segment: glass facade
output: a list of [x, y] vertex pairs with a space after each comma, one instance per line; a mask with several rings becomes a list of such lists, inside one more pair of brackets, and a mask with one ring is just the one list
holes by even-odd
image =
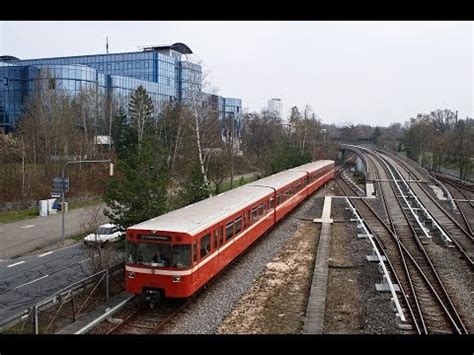
[[[73, 95], [82, 90], [87, 89], [95, 90], [113, 102], [116, 109], [121, 105], [127, 107], [128, 101], [131, 94], [139, 85], [143, 86], [151, 96], [158, 114], [165, 103], [179, 101], [184, 103], [196, 100], [202, 100], [203, 95], [198, 95], [202, 89], [202, 68], [198, 65], [181, 59], [183, 53], [193, 53], [184, 45], [179, 43], [171, 46], [156, 47], [139, 52], [108, 54], [88, 55], [68, 57], [22, 60], [9, 56], [0, 57], [0, 129], [11, 130], [19, 119], [23, 111], [25, 98], [39, 88], [47, 88], [57, 90], [63, 90]], [[218, 109], [220, 117], [225, 118], [225, 110], [236, 113], [241, 112], [241, 99], [225, 99], [219, 97]]]

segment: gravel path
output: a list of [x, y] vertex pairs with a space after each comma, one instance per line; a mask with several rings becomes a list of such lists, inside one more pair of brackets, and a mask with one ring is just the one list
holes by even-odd
[[182, 314], [178, 315], [161, 333], [168, 334], [215, 334], [220, 324], [231, 311], [238, 300], [249, 290], [255, 279], [263, 273], [267, 264], [275, 257], [286, 243], [303, 224], [305, 220], [315, 218], [321, 210], [320, 206], [318, 211], [315, 207], [322, 203], [319, 197], [324, 196], [325, 190], [321, 189], [304, 202], [273, 229], [264, 236], [249, 250], [232, 264], [196, 295], [193, 301]]

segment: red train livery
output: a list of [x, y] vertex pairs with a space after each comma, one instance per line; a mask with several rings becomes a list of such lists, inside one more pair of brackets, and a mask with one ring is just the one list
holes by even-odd
[[125, 274], [127, 291], [136, 294], [149, 293], [158, 297], [181, 298], [191, 296], [303, 200], [334, 176], [334, 161], [321, 160], [278, 173], [198, 202], [127, 228], [126, 245], [126, 269]]

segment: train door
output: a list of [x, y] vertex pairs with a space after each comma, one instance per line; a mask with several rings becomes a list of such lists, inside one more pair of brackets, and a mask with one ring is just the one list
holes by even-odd
[[[198, 249], [199, 247], [197, 240], [194, 240], [192, 246], [192, 263], [193, 267], [197, 265], [198, 261], [199, 253], [198, 255], [199, 251]], [[191, 273], [192, 277], [192, 282], [195, 286], [199, 281], [199, 269], [197, 269], [197, 270]]]
[[244, 213], [243, 228], [244, 230], [250, 226], [251, 222], [250, 218], [250, 214], [249, 210], [245, 211]]
[[217, 225], [214, 229], [212, 234], [213, 238], [212, 242], [213, 244], [213, 253], [215, 253], [212, 262], [213, 267], [212, 271], [213, 276], [214, 275], [218, 272], [219, 268], [219, 254], [218, 250], [220, 246], [219, 241], [219, 229]]

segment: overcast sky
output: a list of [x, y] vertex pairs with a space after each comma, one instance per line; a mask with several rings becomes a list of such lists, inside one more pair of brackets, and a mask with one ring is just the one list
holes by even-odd
[[459, 111], [460, 117], [474, 116], [474, 63], [473, 22], [223, 22], [161, 22], [6, 22], [0, 23], [0, 55], [13, 55], [22, 59], [100, 53], [105, 53], [105, 38], [109, 35], [109, 52], [136, 51], [140, 45], [184, 42], [194, 51], [195, 62], [202, 59], [205, 71], [210, 71], [209, 79], [220, 95], [242, 98], [244, 107], [252, 111], [262, 109], [271, 97], [281, 97], [286, 116], [291, 106], [311, 105], [326, 123], [364, 123], [385, 126], [393, 122], [403, 122], [418, 113], [425, 113], [437, 108], [448, 108]]

